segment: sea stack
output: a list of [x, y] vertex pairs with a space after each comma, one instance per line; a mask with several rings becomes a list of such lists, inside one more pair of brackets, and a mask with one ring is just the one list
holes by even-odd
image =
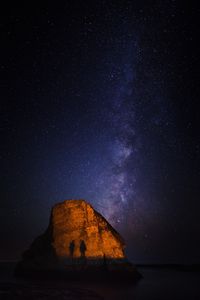
[[134, 266], [127, 261], [124, 252], [125, 244], [123, 239], [117, 231], [109, 224], [107, 220], [88, 203], [84, 200], [65, 200], [64, 202], [56, 204], [52, 209], [48, 228], [44, 233], [34, 240], [29, 249], [24, 252], [22, 259], [18, 264], [16, 268], [16, 274], [21, 276], [42, 274], [55, 275], [61, 274], [69, 278], [77, 278], [82, 276], [86, 277], [90, 275], [94, 278], [103, 273], [111, 278], [118, 277], [123, 274], [126, 277], [138, 278], [139, 275]]

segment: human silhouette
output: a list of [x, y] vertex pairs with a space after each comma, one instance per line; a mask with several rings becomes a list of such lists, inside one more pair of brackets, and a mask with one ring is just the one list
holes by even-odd
[[69, 245], [70, 256], [73, 257], [74, 252], [75, 244], [74, 240], [72, 240]]
[[87, 248], [86, 249], [86, 245], [84, 241], [85, 240], [81, 240], [80, 245], [80, 249], [81, 257], [85, 257], [85, 252]]

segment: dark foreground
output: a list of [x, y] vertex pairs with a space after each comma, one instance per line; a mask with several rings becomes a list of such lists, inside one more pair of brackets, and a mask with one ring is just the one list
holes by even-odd
[[200, 274], [199, 270], [177, 268], [173, 268], [172, 266], [158, 268], [154, 266], [149, 267], [141, 266], [139, 270], [143, 277], [137, 284], [127, 283], [123, 281], [123, 283], [117, 282], [94, 281], [90, 280], [68, 281], [62, 279], [58, 280], [48, 279], [49, 280], [39, 279], [17, 279], [13, 277], [13, 273], [15, 265], [14, 263], [4, 263], [0, 263], [0, 299], [5, 300], [14, 299], [43, 300], [47, 299], [72, 300], [96, 300], [94, 299], [116, 300], [120, 299], [125, 300], [134, 299], [142, 300], [146, 299], [151, 300], [180, 299], [187, 300], [200, 299]]

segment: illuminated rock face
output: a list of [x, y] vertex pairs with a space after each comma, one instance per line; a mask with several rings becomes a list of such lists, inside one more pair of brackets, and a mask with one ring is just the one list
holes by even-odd
[[67, 200], [58, 204], [53, 207], [51, 216], [52, 244], [57, 257], [69, 257], [78, 258], [82, 256], [89, 258], [99, 258], [124, 259], [124, 242], [120, 236], [109, 223], [84, 200]]

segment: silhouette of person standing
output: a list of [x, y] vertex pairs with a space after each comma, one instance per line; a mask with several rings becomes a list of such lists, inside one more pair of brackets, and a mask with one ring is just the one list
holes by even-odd
[[69, 248], [71, 258], [72, 257], [73, 257], [75, 245], [75, 243], [73, 239], [70, 243]]
[[86, 245], [84, 241], [85, 240], [81, 240], [80, 245], [80, 249], [81, 257], [85, 257], [85, 252], [87, 248], [86, 249]]

